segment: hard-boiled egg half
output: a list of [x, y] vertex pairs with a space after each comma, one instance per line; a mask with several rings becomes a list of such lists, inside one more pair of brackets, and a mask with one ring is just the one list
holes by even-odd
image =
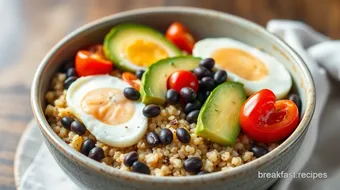
[[166, 39], [163, 34], [149, 27], [144, 25], [134, 24], [121, 24], [114, 27], [106, 36], [104, 42], [104, 50], [106, 57], [110, 59], [116, 66], [122, 70], [127, 70], [133, 72], [137, 70], [145, 70], [152, 64], [162, 59], [177, 56], [183, 54], [176, 46]]
[[147, 129], [147, 118], [143, 116], [142, 111], [144, 104], [140, 102], [128, 100], [123, 93], [124, 88], [129, 87], [127, 83], [116, 77], [105, 75], [95, 75], [93, 76], [81, 77], [72, 84], [68, 89], [66, 99], [68, 106], [73, 114], [84, 123], [87, 129], [99, 140], [109, 145], [116, 147], [127, 147], [132, 145], [142, 138]]
[[193, 51], [193, 55], [199, 57], [206, 58], [210, 57], [214, 59], [217, 68], [226, 70], [228, 73], [228, 80], [240, 82], [244, 84], [247, 95], [250, 95], [262, 89], [266, 88], [272, 90], [278, 99], [284, 98], [290, 91], [292, 84], [292, 80], [290, 74], [286, 69], [277, 59], [258, 49], [245, 44], [239, 41], [228, 38], [208, 38], [197, 42], [194, 47]]

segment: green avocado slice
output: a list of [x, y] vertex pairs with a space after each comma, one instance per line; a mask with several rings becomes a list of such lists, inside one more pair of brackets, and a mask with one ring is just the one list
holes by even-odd
[[106, 57], [114, 63], [116, 67], [124, 71], [134, 72], [139, 69], [148, 69], [145, 67], [136, 65], [130, 60], [128, 58], [125, 54], [124, 55], [126, 46], [138, 40], [144, 40], [156, 44], [167, 52], [168, 56], [171, 57], [182, 55], [182, 53], [176, 46], [166, 39], [163, 34], [147, 26], [138, 24], [126, 23], [128, 24], [122, 24], [118, 25], [111, 29], [111, 31], [105, 36], [104, 43], [104, 52]]
[[247, 97], [244, 89], [242, 83], [232, 82], [225, 82], [217, 87], [213, 90], [203, 106], [199, 114], [195, 132], [197, 135], [207, 139], [215, 143], [223, 145], [230, 145], [234, 144], [237, 138], [240, 131], [239, 116], [240, 110]]
[[143, 74], [142, 81], [141, 91], [142, 101], [145, 104], [156, 104], [163, 105], [165, 102], [165, 96], [167, 89], [167, 81], [169, 76], [173, 73], [180, 70], [186, 70], [190, 71], [197, 67], [198, 67], [199, 63], [201, 59], [196, 57], [188, 56], [180, 56], [178, 57], [169, 58], [161, 60], [151, 65], [147, 71]]

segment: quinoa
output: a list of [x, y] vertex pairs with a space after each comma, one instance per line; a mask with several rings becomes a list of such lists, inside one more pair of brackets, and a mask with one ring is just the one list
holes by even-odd
[[[57, 73], [54, 77], [51, 84], [50, 89], [46, 94], [45, 98], [48, 104], [45, 109], [45, 114], [50, 125], [55, 132], [63, 141], [79, 152], [83, 141], [90, 138], [96, 142], [96, 146], [102, 148], [105, 156], [101, 161], [104, 164], [126, 171], [130, 171], [130, 168], [125, 166], [123, 162], [125, 155], [132, 151], [137, 151], [140, 161], [148, 165], [151, 171], [151, 175], [160, 176], [185, 176], [192, 175], [184, 170], [183, 164], [186, 159], [193, 156], [198, 157], [202, 160], [203, 165], [202, 169], [209, 172], [214, 172], [224, 170], [229, 170], [233, 168], [249, 162], [256, 159], [253, 152], [250, 151], [253, 141], [241, 132], [233, 146], [222, 146], [202, 138], [195, 134], [195, 124], [189, 124], [185, 119], [186, 115], [182, 111], [180, 107], [170, 105], [165, 107], [161, 107], [161, 113], [156, 117], [149, 119], [147, 132], [155, 131], [158, 135], [162, 128], [169, 128], [173, 133], [173, 140], [171, 144], [167, 145], [160, 145], [153, 148], [149, 148], [145, 140], [145, 136], [138, 141], [135, 145], [124, 148], [120, 148], [112, 147], [98, 140], [88, 131], [83, 135], [79, 135], [63, 127], [61, 123], [61, 118], [65, 116], [76, 118], [69, 109], [66, 102], [66, 90], [64, 90], [63, 84], [66, 77], [65, 73]], [[176, 136], [176, 128], [182, 127], [188, 130], [191, 136], [191, 140], [189, 144], [184, 144], [179, 141]], [[269, 144], [261, 144], [271, 151], [277, 146], [277, 143], [271, 143]]]

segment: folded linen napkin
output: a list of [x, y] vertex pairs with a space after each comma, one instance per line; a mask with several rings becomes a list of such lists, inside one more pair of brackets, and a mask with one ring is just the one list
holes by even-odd
[[[340, 48], [340, 40], [332, 40], [325, 36], [316, 32], [308, 26], [300, 22], [295, 22], [284, 20], [273, 20], [268, 23], [267, 29], [280, 37], [285, 41], [303, 58], [311, 72], [315, 83], [316, 93], [316, 108], [305, 139], [295, 159], [287, 172], [302, 172], [306, 173], [310, 172], [323, 173], [327, 173], [327, 179], [288, 179], [280, 180], [272, 189], [339, 189], [340, 181], [336, 179], [340, 176], [340, 162], [337, 161], [329, 162], [329, 160], [340, 159], [340, 152], [328, 147], [334, 145], [334, 143], [338, 143], [336, 139], [340, 131], [339, 125], [340, 119], [340, 82], [340, 56], [339, 52]], [[332, 88], [330, 88], [330, 81], [327, 76], [328, 73], [332, 78]], [[330, 92], [333, 92], [329, 100], [328, 97]], [[327, 102], [327, 109], [323, 110]]]
[[[280, 20], [273, 20], [268, 23], [267, 29], [280, 37], [296, 50], [305, 61], [310, 69], [315, 81], [317, 96], [317, 103], [315, 113], [310, 125], [310, 128], [300, 150], [293, 163], [287, 172], [299, 172], [305, 165], [311, 156], [317, 137], [320, 118], [328, 97], [330, 91], [330, 87], [327, 73], [337, 80], [340, 80], [340, 54], [336, 52], [340, 50], [340, 41], [332, 41], [328, 38], [314, 31], [314, 30], [300, 22]], [[34, 156], [33, 161], [25, 171], [19, 183], [19, 189], [24, 190], [48, 190], [71, 189], [75, 190], [79, 189], [63, 172], [59, 167], [48, 151], [45, 144], [41, 141], [41, 145], [37, 154]], [[299, 187], [294, 185], [293, 179], [281, 179], [271, 188], [276, 190], [291, 189], [299, 189]], [[336, 179], [332, 183], [337, 184]]]
[[[289, 173], [299, 172], [304, 166], [311, 156], [318, 136], [318, 128], [321, 114], [327, 101], [330, 90], [329, 80], [328, 80], [326, 71], [323, 69], [325, 68], [331, 71], [335, 62], [329, 63], [326, 59], [320, 60], [312, 59], [315, 57], [309, 52], [309, 48], [312, 48], [314, 44], [319, 44], [320, 49], [316, 50], [319, 52], [324, 50], [321, 44], [330, 39], [316, 32], [311, 28], [300, 22], [280, 20], [269, 21], [267, 25], [267, 29], [278, 36], [290, 45], [301, 57], [304, 60], [312, 74], [315, 84], [317, 101], [315, 111], [306, 136], [296, 157], [289, 169], [286, 171]], [[294, 178], [287, 178], [279, 181], [272, 189], [287, 189]], [[317, 63], [323, 64], [321, 68]], [[340, 72], [340, 64], [338, 69]], [[337, 58], [340, 62], [340, 57]]]

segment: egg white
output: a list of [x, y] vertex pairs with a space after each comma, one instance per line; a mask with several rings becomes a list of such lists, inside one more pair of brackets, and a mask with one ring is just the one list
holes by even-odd
[[116, 77], [108, 75], [96, 75], [92, 76], [82, 77], [78, 79], [71, 85], [67, 91], [66, 99], [68, 106], [71, 111], [77, 118], [83, 122], [86, 127], [98, 140], [115, 147], [127, 147], [132, 145], [138, 142], [142, 138], [145, 133], [147, 129], [147, 118], [143, 116], [142, 111], [144, 104], [140, 102], [132, 101], [135, 107], [135, 111], [133, 115], [127, 122], [115, 125], [110, 125], [102, 122], [98, 120], [93, 116], [88, 114], [82, 110], [81, 106], [81, 102], [84, 96], [89, 92], [96, 89], [103, 88], [114, 88], [119, 89], [122, 91], [129, 86], [126, 82]]
[[[277, 99], [281, 99], [285, 97], [289, 92], [292, 86], [292, 81], [291, 77], [289, 73], [283, 65], [275, 58], [256, 48], [250, 46], [239, 41], [228, 38], [207, 38], [197, 42], [194, 47], [193, 52], [193, 56], [205, 58], [211, 57], [215, 50], [222, 48], [234, 48], [242, 50], [262, 61], [262, 62], [266, 67], [268, 71], [268, 75], [260, 80], [252, 81], [247, 80], [234, 73], [227, 71], [228, 75], [228, 80], [239, 82], [243, 83], [246, 91], [247, 95], [251, 95], [262, 89], [266, 88], [272, 90], [276, 96]], [[217, 62], [215, 67], [220, 68]]]

